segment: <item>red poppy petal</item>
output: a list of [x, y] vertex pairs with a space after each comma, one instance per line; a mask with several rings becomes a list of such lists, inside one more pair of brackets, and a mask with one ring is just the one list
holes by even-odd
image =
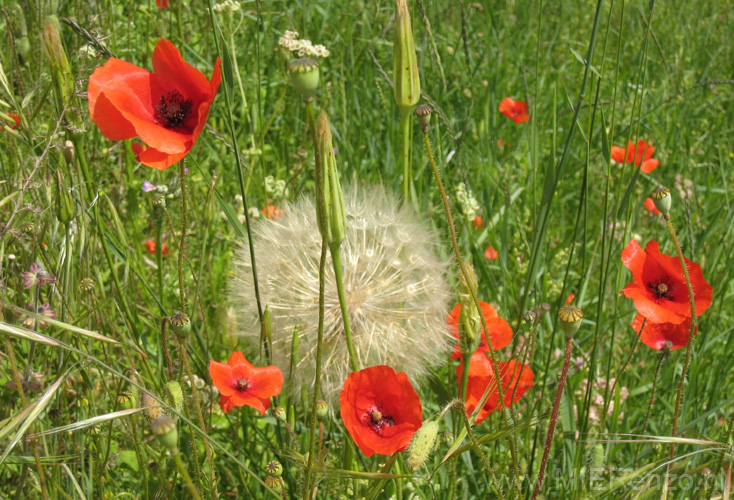
[[269, 399], [263, 399], [252, 395], [247, 391], [236, 391], [233, 395], [230, 396], [230, 403], [234, 406], [249, 406], [259, 411], [262, 416], [269, 407], [270, 407], [271, 403]]
[[182, 153], [171, 154], [165, 153], [153, 148], [137, 143], [132, 143], [132, 149], [138, 161], [144, 165], [159, 170], [165, 170], [185, 157], [192, 147], [190, 147]]
[[640, 336], [640, 340], [649, 347], [656, 350], [662, 350], [666, 341], [671, 341], [673, 350], [681, 348], [687, 345], [690, 332], [690, 320], [687, 319], [683, 322], [679, 324], [665, 323], [656, 323], [648, 320], [645, 324], [644, 328], [640, 334], [643, 322], [645, 318], [639, 313], [634, 319], [631, 326]]
[[514, 108], [515, 102], [512, 98], [506, 96], [501, 102], [499, 106], [499, 111], [506, 116], [512, 117], [512, 113]]
[[203, 73], [185, 61], [177, 48], [169, 40], [161, 39], [157, 43], [152, 56], [152, 60], [154, 72], [154, 77], [164, 92], [177, 91], [195, 103], [206, 101], [210, 96], [210, 86], [209, 82]]
[[624, 250], [622, 252], [621, 258], [622, 262], [632, 273], [633, 280], [637, 283], [641, 281], [647, 255], [636, 240], [632, 239], [628, 243]]
[[621, 147], [616, 146], [612, 146], [611, 151], [611, 159], [620, 164], [626, 163], [625, 160], [625, 149]]
[[230, 396], [236, 391], [235, 386], [235, 380], [232, 373], [232, 368], [227, 364], [212, 360], [210, 361], [209, 370], [210, 376], [214, 384], [223, 396]]
[[648, 174], [655, 170], [658, 166], [659, 164], [659, 160], [655, 159], [651, 159], [643, 161], [641, 168], [642, 173]]
[[487, 330], [483, 332], [485, 341], [490, 342], [493, 350], [498, 350], [502, 349], [510, 344], [512, 340], [513, 334], [512, 328], [507, 321], [501, 318], [484, 318], [487, 326]]
[[247, 392], [252, 395], [262, 399], [266, 399], [280, 394], [283, 383], [283, 375], [280, 369], [275, 366], [267, 366], [269, 367], [256, 368], [248, 380], [248, 387]]
[[255, 368], [245, 357], [242, 351], [233, 351], [230, 356], [228, 360], [228, 364], [233, 367], [241, 364], [248, 366], [251, 370]]
[[220, 396], [220, 406], [225, 413], [227, 413], [231, 411], [235, 406], [235, 405], [230, 396], [226, 396], [222, 394]]
[[653, 322], [679, 324], [687, 318], [672, 308], [678, 305], [673, 302], [668, 302], [665, 307], [659, 305], [650, 298], [647, 291], [632, 283], [625, 287], [622, 291], [626, 297], [632, 299], [638, 312]]

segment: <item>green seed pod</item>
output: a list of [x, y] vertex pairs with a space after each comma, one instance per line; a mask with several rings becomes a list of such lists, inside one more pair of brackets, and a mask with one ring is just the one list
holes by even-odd
[[316, 415], [319, 420], [323, 420], [328, 414], [328, 410], [329, 406], [327, 402], [323, 400], [319, 400], [317, 401], [316, 410]]
[[79, 290], [83, 292], [89, 292], [93, 290], [95, 283], [93, 282], [95, 281], [90, 278], [82, 278], [84, 279], [80, 280], [79, 286]]
[[415, 113], [422, 128], [423, 133], [427, 135], [431, 117], [431, 110], [430, 106], [424, 104], [419, 106], [415, 109]]
[[439, 429], [439, 425], [437, 421], [434, 420], [424, 423], [420, 429], [415, 433], [407, 451], [408, 456], [406, 464], [411, 470], [416, 471], [425, 463], [433, 449], [434, 445]]
[[88, 427], [87, 426], [86, 432], [88, 435], [93, 436], [99, 435], [101, 431], [101, 426], [99, 425], [93, 425]]
[[164, 415], [165, 416], [158, 417], [151, 425], [151, 430], [161, 444], [170, 451], [176, 453], [178, 452], [178, 435], [176, 422], [172, 417]]
[[319, 230], [329, 245], [339, 245], [345, 236], [346, 226], [346, 218], [341, 186], [340, 185], [329, 122], [326, 113], [322, 110], [317, 123], [316, 131], [318, 147], [316, 153], [316, 180], [317, 202], [317, 219]]
[[319, 84], [319, 65], [317, 61], [309, 58], [301, 58], [291, 62], [288, 66], [289, 79], [294, 88], [300, 93], [305, 101], [310, 101], [314, 96]]
[[278, 477], [270, 476], [266, 476], [265, 481], [266, 485], [270, 488], [276, 490], [281, 488], [282, 486], [282, 478]]
[[418, 103], [420, 96], [420, 81], [410, 16], [406, 0], [396, 0], [394, 52], [394, 95], [396, 103], [399, 108], [411, 108]]
[[268, 476], [276, 477], [280, 477], [282, 475], [283, 469], [282, 465], [276, 460], [272, 460], [267, 463], [265, 467], [265, 471]]
[[271, 411], [272, 416], [277, 420], [284, 422], [286, 421], [286, 412], [284, 408], [279, 406], [277, 407], [273, 407]]
[[655, 190], [650, 194], [656, 207], [664, 216], [669, 216], [672, 203], [672, 197], [670, 191], [667, 187], [662, 187]]
[[179, 412], [183, 411], [183, 407], [184, 399], [183, 392], [180, 384], [176, 381], [168, 381], [164, 387], [164, 398], [167, 404], [172, 408]]
[[191, 331], [191, 325], [190, 316], [183, 312], [179, 312], [172, 315], [169, 319], [172, 329], [177, 336], [184, 338], [188, 336]]
[[116, 401], [118, 405], [119, 405], [121, 409], [128, 409], [132, 408], [133, 404], [133, 394], [128, 391], [123, 391], [116, 396]]
[[560, 326], [561, 329], [567, 338], [573, 337], [580, 327], [583, 316], [583, 313], [581, 309], [572, 305], [565, 305], [559, 310]]

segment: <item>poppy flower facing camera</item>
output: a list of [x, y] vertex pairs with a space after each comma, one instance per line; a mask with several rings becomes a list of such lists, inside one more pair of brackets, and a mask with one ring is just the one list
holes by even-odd
[[518, 124], [526, 122], [530, 119], [528, 109], [527, 103], [520, 101], [516, 101], [509, 97], [507, 97], [500, 102], [499, 109], [500, 113], [514, 120]]
[[90, 116], [105, 137], [111, 140], [124, 140], [138, 137], [146, 144], [133, 143], [133, 150], [141, 163], [153, 168], [164, 170], [179, 161], [190, 152], [196, 140], [204, 127], [208, 113], [221, 82], [221, 61], [217, 58], [211, 80], [207, 80], [204, 74], [183, 60], [181, 54], [171, 42], [162, 39], [157, 44], [152, 56], [154, 73], [116, 58], [109, 59], [103, 66], [96, 69], [89, 79], [88, 95]]

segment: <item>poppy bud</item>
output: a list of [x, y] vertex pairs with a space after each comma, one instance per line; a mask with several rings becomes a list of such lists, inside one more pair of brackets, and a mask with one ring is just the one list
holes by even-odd
[[441, 443], [446, 444], [452, 443], [454, 440], [454, 435], [452, 432], [446, 431], [441, 434]]
[[67, 164], [72, 164], [74, 160], [75, 154], [75, 150], [72, 141], [66, 140], [62, 149], [62, 153]]
[[551, 305], [548, 303], [542, 303], [541, 305], [541, 309], [544, 311], [550, 311], [551, 309]]
[[395, 20], [396, 24], [394, 46], [394, 95], [396, 103], [399, 108], [411, 108], [417, 104], [420, 96], [420, 80], [410, 17], [406, 0], [396, 0], [396, 9]]
[[143, 393], [140, 397], [140, 406], [144, 408], [143, 411], [144, 416], [151, 422], [155, 421], [155, 420], [163, 414], [159, 404], [160, 403], [147, 393]]
[[317, 61], [309, 58], [301, 58], [291, 62], [288, 66], [289, 79], [294, 88], [300, 93], [305, 101], [310, 101], [314, 96], [319, 84], [319, 65]]
[[572, 305], [564, 305], [559, 311], [560, 325], [561, 329], [567, 338], [573, 337], [578, 330], [581, 324], [581, 320], [583, 317], [583, 313], [581, 309]]
[[183, 404], [184, 398], [182, 389], [180, 385], [177, 381], [170, 381], [165, 384], [164, 390], [164, 398], [167, 404], [172, 408], [179, 412], [183, 411]]
[[422, 128], [424, 134], [428, 134], [428, 128], [430, 123], [432, 110], [431, 110], [430, 106], [424, 104], [419, 106], [415, 109], [415, 113]]
[[58, 101], [61, 106], [66, 106], [73, 94], [75, 80], [73, 74], [60, 38], [59, 27], [59, 22], [57, 16], [47, 16], [42, 35], [41, 36], [42, 45], [51, 65], [52, 78]]
[[68, 225], [74, 217], [76, 212], [76, 205], [63, 181], [62, 175], [60, 170], [57, 170], [56, 195], [56, 214], [59, 221], [64, 225]]
[[265, 472], [270, 476], [275, 477], [279, 477], [282, 475], [283, 469], [282, 465], [276, 460], [272, 460], [267, 463], [265, 467]]
[[425, 463], [434, 447], [434, 445], [439, 429], [439, 425], [437, 421], [433, 420], [423, 424], [419, 430], [414, 435], [407, 451], [408, 455], [406, 464], [411, 470], [416, 471]]
[[346, 227], [346, 217], [341, 188], [337, 170], [329, 122], [326, 113], [322, 110], [317, 123], [316, 131], [318, 147], [316, 153], [316, 179], [317, 201], [317, 219], [319, 230], [329, 245], [339, 245], [344, 238]]
[[465, 264], [466, 276], [462, 273], [460, 277], [460, 293], [461, 309], [459, 317], [459, 335], [462, 352], [474, 352], [480, 339], [476, 334], [479, 330], [481, 326], [480, 314], [472, 297], [476, 297], [478, 290], [478, 283], [474, 269], [471, 264]]
[[319, 420], [321, 420], [325, 418], [328, 414], [328, 407], [329, 407], [327, 402], [323, 400], [319, 400], [317, 401], [316, 410], [316, 415]]
[[191, 325], [190, 316], [183, 312], [178, 312], [169, 318], [169, 321], [173, 330], [175, 334], [181, 338], [187, 337], [191, 330]]
[[535, 311], [533, 310], [529, 310], [531, 311], [526, 311], [523, 315], [523, 319], [528, 323], [535, 321], [536, 317]]
[[666, 187], [662, 187], [655, 190], [651, 193], [651, 198], [652, 198], [656, 208], [665, 216], [669, 216], [672, 203], [672, 197], [670, 194], [670, 190]]
[[178, 454], [178, 435], [176, 421], [170, 416], [165, 415], [157, 418], [151, 425], [151, 430], [161, 444], [167, 449], [175, 454]]
[[271, 411], [273, 417], [277, 420], [284, 422], [286, 421], [286, 412], [284, 408], [282, 407], [274, 407]]

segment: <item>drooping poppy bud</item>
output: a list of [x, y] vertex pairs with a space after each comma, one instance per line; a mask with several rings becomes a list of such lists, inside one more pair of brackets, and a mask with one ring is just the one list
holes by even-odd
[[288, 66], [289, 79], [294, 88], [300, 93], [305, 101], [310, 101], [314, 96], [319, 84], [319, 65], [316, 60], [308, 58], [301, 58], [291, 62]]
[[394, 97], [399, 108], [411, 108], [417, 104], [420, 96], [420, 81], [410, 16], [406, 0], [396, 0], [394, 55]]
[[319, 230], [329, 245], [339, 245], [345, 236], [346, 226], [346, 218], [342, 192], [339, 180], [329, 122], [326, 113], [322, 110], [317, 123], [316, 133], [318, 147], [316, 153], [316, 180], [317, 202], [317, 219]]

